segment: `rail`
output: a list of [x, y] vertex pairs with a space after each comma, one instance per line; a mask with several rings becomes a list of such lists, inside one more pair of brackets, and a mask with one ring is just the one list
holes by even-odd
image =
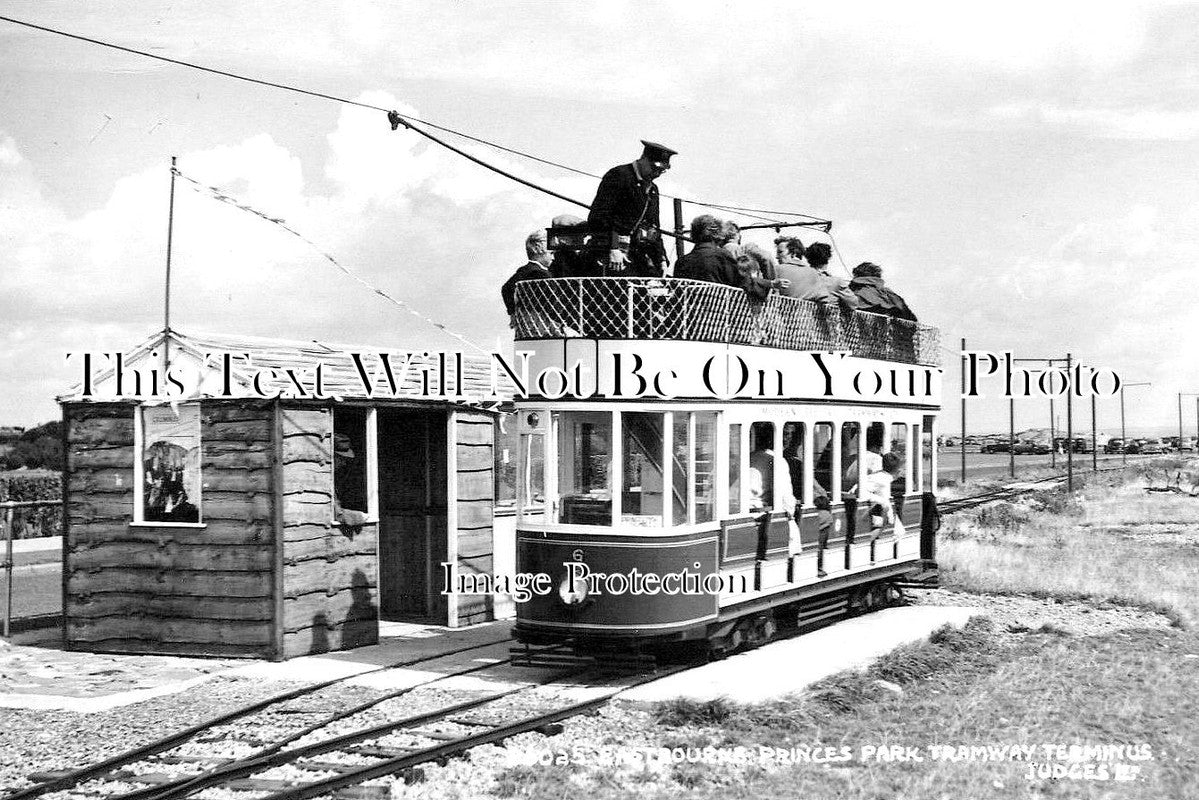
[[940, 366], [940, 336], [938, 328], [910, 321], [772, 294], [764, 302], [753, 302], [743, 290], [720, 284], [685, 279], [613, 278], [554, 278], [518, 282], [513, 323], [517, 340], [562, 338], [672, 340], [767, 346], [792, 350], [846, 351], [860, 357], [931, 366]]
[[54, 500], [12, 501], [0, 501], [0, 509], [3, 509], [3, 533], [5, 544], [5, 556], [2, 565], [5, 575], [5, 605], [0, 636], [7, 639], [11, 633], [13, 594], [13, 583], [14, 555], [13, 550], [15, 515], [15, 509], [22, 508], [62, 507], [62, 499]]

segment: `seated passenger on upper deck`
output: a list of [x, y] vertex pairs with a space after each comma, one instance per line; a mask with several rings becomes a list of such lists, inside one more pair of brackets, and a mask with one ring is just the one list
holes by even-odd
[[859, 304], [858, 298], [849, 287], [848, 280], [831, 275], [828, 268], [832, 253], [831, 247], [823, 242], [817, 242], [808, 246], [805, 252], [805, 257], [811, 267], [818, 271], [823, 277], [829, 294], [843, 306], [850, 309], [857, 308]]
[[824, 305], [833, 305], [835, 301], [829, 289], [828, 279], [825, 274], [803, 260], [804, 252], [804, 244], [796, 237], [779, 237], [775, 241], [778, 252], [782, 255], [777, 269], [779, 277], [789, 279], [791, 283], [789, 287], [779, 292], [785, 296], [814, 302]]
[[782, 290], [790, 286], [790, 281], [776, 277], [776, 264], [762, 248], [752, 242], [742, 247], [742, 254], [736, 258], [742, 278], [743, 287], [753, 301], [759, 302], [764, 301], [772, 289]]
[[870, 262], [863, 262], [853, 269], [853, 278], [849, 285], [850, 289], [858, 296], [860, 310], [889, 316], [916, 322], [917, 318], [900, 295], [887, 287], [883, 280], [881, 267]]
[[744, 262], [737, 260], [718, 243], [722, 234], [722, 222], [712, 215], [703, 214], [693, 218], [691, 225], [691, 238], [694, 243], [693, 249], [678, 260], [674, 269], [673, 277], [711, 282], [742, 288], [754, 299], [764, 299], [772, 287], [783, 284], [760, 277], [754, 277], [753, 271], [761, 269], [751, 256], [743, 255]]

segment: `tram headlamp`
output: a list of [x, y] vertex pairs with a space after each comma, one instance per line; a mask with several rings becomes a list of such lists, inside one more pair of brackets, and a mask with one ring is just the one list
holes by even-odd
[[569, 606], [576, 606], [581, 604], [587, 599], [589, 592], [586, 578], [581, 576], [573, 577], [568, 573], [562, 580], [558, 588], [558, 595], [563, 604]]

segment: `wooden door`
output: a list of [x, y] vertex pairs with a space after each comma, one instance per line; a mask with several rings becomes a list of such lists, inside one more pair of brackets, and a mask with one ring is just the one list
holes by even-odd
[[446, 425], [444, 413], [380, 408], [378, 415], [379, 494], [380, 516], [379, 547], [379, 576], [380, 618], [388, 620], [430, 620], [436, 614], [441, 585], [440, 563], [444, 558], [446, 547], [447, 488], [446, 479]]

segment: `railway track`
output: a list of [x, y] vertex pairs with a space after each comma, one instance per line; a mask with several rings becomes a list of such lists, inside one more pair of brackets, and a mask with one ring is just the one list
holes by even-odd
[[[294, 710], [289, 710], [289, 704], [306, 699], [313, 699], [321, 692], [356, 678], [425, 664], [457, 655], [513, 642], [513, 637], [507, 637], [424, 656], [399, 660], [354, 674], [323, 681], [280, 693], [235, 709], [151, 742], [96, 763], [69, 770], [37, 773], [29, 777], [33, 784], [5, 795], [1, 800], [31, 800], [50, 793], [70, 789], [85, 782], [100, 779], [201, 738], [224, 726], [262, 724], [265, 717], [284, 715], [298, 719]], [[343, 709], [331, 717], [344, 716], [347, 710]], [[464, 672], [478, 671], [483, 667], [474, 667]], [[379, 697], [376, 702], [383, 702], [388, 697]]]
[[[991, 502], [1010, 499], [1067, 482], [1066, 474], [1061, 474], [1033, 480], [1019, 481], [985, 492], [951, 500], [938, 502], [938, 510], [943, 514], [969, 509]], [[1129, 465], [1118, 466], [1101, 468], [1095, 471], [1100, 473], [1127, 470]]]
[[[276, 732], [251, 714], [241, 716], [232, 728], [225, 722], [230, 714], [98, 764], [43, 782], [9, 795], [5, 800], [17, 800], [69, 792], [69, 798], [104, 798], [108, 800], [180, 800], [210, 789], [252, 793], [259, 798], [295, 800], [326, 795], [345, 798], [388, 798], [389, 786], [364, 784], [529, 731], [559, 733], [558, 721], [599, 708], [622, 690], [694, 666], [689, 662], [637, 676], [615, 676], [601, 664], [559, 669], [513, 685], [509, 676], [503, 688], [448, 702], [415, 701], [420, 710], [386, 708], [420, 689], [436, 688], [439, 683], [512, 665], [510, 658], [449, 672], [332, 713], [284, 706], [274, 697], [275, 711], [298, 717], [292, 729], [266, 743], [260, 737]], [[563, 703], [562, 698], [538, 697], [537, 690], [549, 684], [581, 679], [598, 692], [587, 699]], [[232, 758], [216, 754], [232, 742], [247, 744], [254, 752]], [[309, 691], [288, 693], [291, 701], [310, 697], [312, 686]]]

